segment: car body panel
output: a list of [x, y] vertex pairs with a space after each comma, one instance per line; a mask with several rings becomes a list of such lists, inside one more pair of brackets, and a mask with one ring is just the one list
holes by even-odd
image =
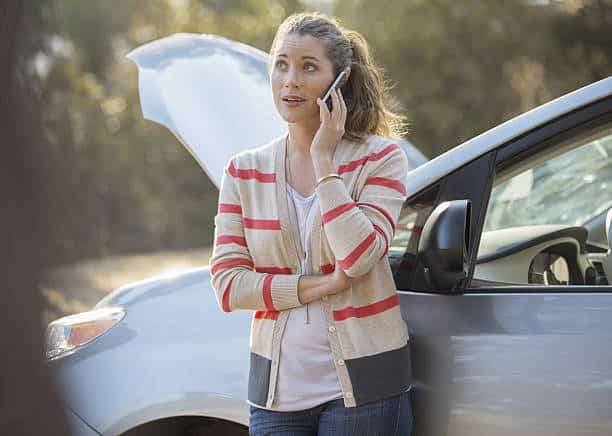
[[415, 426], [413, 434], [420, 436], [492, 434], [502, 436], [536, 434], [542, 436], [573, 436], [578, 434], [605, 435], [612, 434], [612, 299], [609, 293], [557, 293], [552, 289], [545, 293], [536, 293], [524, 287], [515, 287], [515, 292], [489, 290], [467, 291], [462, 295], [438, 295], [400, 291], [402, 312], [410, 330], [413, 370], [416, 376], [414, 402]]
[[235, 312], [230, 316], [220, 310], [210, 284], [210, 273], [207, 266], [172, 277], [156, 278], [123, 287], [110, 294], [95, 307], [122, 306], [126, 311], [125, 318], [103, 335], [75, 352], [49, 362], [63, 387], [67, 404], [80, 416], [84, 417], [91, 426], [104, 435], [117, 435], [140, 424], [165, 417], [189, 415], [210, 416], [244, 424], [248, 424], [248, 410], [246, 400], [248, 382], [249, 334], [252, 312]]
[[96, 431], [84, 421], [69, 408], [66, 408], [65, 416], [70, 431], [72, 435], [79, 436], [99, 436], [101, 434]]
[[263, 52], [247, 45], [210, 35], [176, 34], [141, 46], [126, 55], [138, 65], [139, 94], [144, 117], [162, 124], [177, 136], [215, 184], [219, 186], [224, 166], [231, 156], [245, 149], [262, 145], [286, 132], [286, 126], [274, 108], [270, 90], [266, 64], [268, 56]]

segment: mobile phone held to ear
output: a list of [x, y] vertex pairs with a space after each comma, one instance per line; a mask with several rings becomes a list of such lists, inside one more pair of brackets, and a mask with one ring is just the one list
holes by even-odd
[[332, 91], [344, 85], [346, 73], [343, 69], [338, 75], [325, 94], [323, 98], [323, 102], [327, 104], [328, 109], [331, 113], [332, 109], [332, 102], [331, 95]]

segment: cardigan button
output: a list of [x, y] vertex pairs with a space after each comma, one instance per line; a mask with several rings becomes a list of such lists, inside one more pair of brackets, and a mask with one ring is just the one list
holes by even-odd
[[349, 391], [350, 392], [346, 392], [345, 394], [346, 398], [350, 398], [349, 399], [353, 398], [353, 393]]
[[344, 365], [344, 363], [345, 363], [343, 359], [340, 359], [337, 361], [338, 365]]
[[328, 296], [326, 295], [325, 295], [321, 297], [321, 300], [326, 301], [328, 300]]
[[331, 326], [327, 329], [331, 332], [334, 333], [336, 331], [336, 327], [335, 326]]

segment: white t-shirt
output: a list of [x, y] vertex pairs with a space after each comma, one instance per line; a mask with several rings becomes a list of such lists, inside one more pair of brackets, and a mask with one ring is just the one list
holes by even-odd
[[[275, 400], [270, 410], [283, 411], [295, 411], [309, 409], [331, 400], [343, 397], [343, 392], [337, 376], [325, 322], [319, 300], [316, 300], [300, 307], [292, 308], [282, 337]], [[287, 184], [288, 195], [294, 198], [287, 198], [291, 214], [297, 215], [301, 244], [306, 254], [302, 267], [303, 274], [311, 274], [309, 244], [312, 220], [319, 203], [315, 192], [310, 197], [304, 197]]]

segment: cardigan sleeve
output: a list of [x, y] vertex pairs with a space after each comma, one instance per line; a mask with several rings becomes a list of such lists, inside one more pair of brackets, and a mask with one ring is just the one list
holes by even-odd
[[369, 272], [373, 266], [385, 257], [395, 231], [395, 225], [399, 217], [403, 203], [407, 197], [406, 186], [406, 177], [408, 170], [408, 162], [404, 152], [398, 145], [391, 143], [384, 148], [388, 151], [382, 159], [366, 161], [364, 171], [367, 171], [364, 183], [360, 188], [356, 201], [352, 199], [342, 180], [333, 178], [322, 182], [316, 189], [320, 204], [324, 228], [331, 249], [338, 263], [348, 276], [357, 277]]
[[298, 281], [301, 274], [277, 274], [259, 273], [254, 271], [255, 267], [247, 245], [243, 225], [242, 204], [235, 176], [230, 172], [230, 168], [234, 168], [232, 158], [224, 170], [219, 196], [218, 211], [215, 217], [214, 247], [210, 262], [211, 284], [216, 294], [217, 301], [221, 309], [226, 312], [238, 310], [250, 310], [273, 311], [284, 310], [302, 305], [298, 298]]

